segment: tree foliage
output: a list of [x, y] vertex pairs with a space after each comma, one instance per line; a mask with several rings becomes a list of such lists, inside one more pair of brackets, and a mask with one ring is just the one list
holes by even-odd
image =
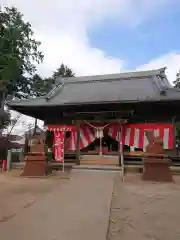
[[[71, 77], [75, 75], [72, 70], [67, 66], [63, 64], [61, 64], [59, 68], [53, 73], [52, 77], [47, 78], [43, 79], [40, 75], [36, 74], [30, 79], [30, 84], [31, 88], [30, 92], [30, 96], [37, 97], [43, 96], [47, 94], [53, 87], [53, 85], [56, 83], [56, 79], [60, 77]], [[34, 125], [34, 133], [35, 135], [37, 124], [37, 120], [36, 118]]]
[[53, 82], [51, 78], [47, 78], [43, 79], [39, 74], [35, 74], [29, 81], [30, 81], [30, 96], [34, 97], [38, 97], [46, 95], [52, 88], [53, 86]]
[[[4, 108], [4, 100], [8, 97], [24, 98], [31, 97], [39, 97], [44, 95], [48, 93], [52, 88], [55, 83], [55, 79], [58, 77], [69, 77], [74, 76], [73, 71], [65, 65], [61, 64], [59, 68], [53, 73], [51, 77], [47, 78], [43, 78], [36, 73], [36, 63], [39, 63], [43, 61], [43, 55], [41, 51], [39, 51], [40, 42], [35, 40], [33, 31], [30, 23], [25, 21], [23, 18], [23, 14], [19, 12], [16, 8], [12, 7], [10, 8], [6, 7], [4, 8], [0, 8], [0, 107], [2, 107], [2, 113]], [[9, 117], [8, 121], [3, 121], [1, 117], [1, 126], [5, 127], [8, 125], [11, 119]], [[3, 116], [3, 112], [1, 115]]]
[[[0, 111], [0, 130], [8, 127], [11, 122], [11, 116], [9, 111], [3, 111], [5, 110], [1, 108]], [[0, 132], [0, 137], [2, 134], [2, 132]]]
[[180, 70], [178, 73], [177, 71], [176, 78], [176, 79], [173, 83], [175, 88], [180, 88]]
[[53, 86], [56, 82], [56, 79], [60, 77], [60, 78], [67, 77], [72, 77], [75, 75], [72, 70], [72, 69], [67, 66], [63, 64], [61, 64], [59, 68], [55, 71], [51, 77], [47, 78], [42, 78], [40, 75], [36, 74], [30, 79], [30, 83], [31, 87], [30, 94], [32, 96], [37, 97], [45, 95], [51, 90]]
[[71, 77], [75, 76], [74, 72], [67, 66], [62, 63], [58, 69], [54, 72], [52, 77], [53, 79], [54, 80], [59, 77]]
[[34, 34], [31, 28], [30, 23], [23, 20], [23, 15], [14, 7], [10, 8], [6, 7], [0, 10], [0, 91], [6, 91], [7, 94], [14, 94], [18, 97], [21, 97], [21, 93], [29, 94], [29, 87], [27, 75], [32, 75], [36, 70], [35, 63], [40, 63], [43, 59], [42, 53], [38, 49], [41, 43], [34, 39]]
[[5, 8], [0, 9], [0, 91], [6, 91], [7, 94], [13, 95], [19, 98], [26, 97], [30, 95], [35, 96], [39, 96], [43, 95], [48, 92], [54, 83], [57, 77], [69, 77], [74, 76], [73, 71], [65, 65], [61, 64], [59, 68], [53, 73], [52, 77], [44, 79], [36, 73], [36, 68], [35, 63], [40, 63], [43, 59], [43, 55], [39, 50], [40, 42], [36, 41], [34, 37], [34, 33], [29, 22], [24, 21], [23, 14], [19, 12], [16, 8], [12, 7], [12, 8], [5, 7]]

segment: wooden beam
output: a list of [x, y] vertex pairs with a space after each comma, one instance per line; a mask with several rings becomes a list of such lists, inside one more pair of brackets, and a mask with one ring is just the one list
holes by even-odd
[[77, 130], [77, 134], [76, 149], [76, 165], [80, 165], [80, 122], [78, 121], [76, 122]]

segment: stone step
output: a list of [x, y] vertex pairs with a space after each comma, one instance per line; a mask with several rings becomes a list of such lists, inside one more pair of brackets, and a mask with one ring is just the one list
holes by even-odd
[[95, 158], [98, 159], [96, 158], [103, 159], [118, 159], [118, 156], [108, 155], [81, 155], [80, 158], [83, 159], [88, 159]]
[[[142, 173], [143, 171], [143, 165], [126, 165], [124, 171], [127, 173]], [[170, 166], [170, 169], [173, 175], [179, 175], [180, 173], [180, 166]]]
[[74, 170], [95, 170], [110, 171], [121, 171], [121, 167], [116, 166], [112, 165], [113, 166], [107, 165], [91, 165], [93, 164], [89, 165], [85, 164], [86, 165], [75, 165], [71, 168]]
[[84, 155], [80, 157], [80, 161], [81, 165], [118, 165], [118, 158], [117, 156], [99, 155]]

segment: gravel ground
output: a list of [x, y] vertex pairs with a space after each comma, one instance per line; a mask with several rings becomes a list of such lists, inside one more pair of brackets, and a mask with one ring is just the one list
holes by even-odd
[[[175, 183], [164, 184], [160, 183], [143, 182], [140, 178], [140, 174], [127, 174], [123, 184], [119, 175], [117, 174], [114, 184], [114, 187], [112, 199], [111, 210], [107, 240], [130, 240], [134, 239], [143, 240], [180, 240], [180, 176], [174, 176]], [[23, 209], [28, 208], [38, 201], [39, 201], [54, 190], [57, 186], [67, 184], [68, 179], [63, 179], [59, 182], [54, 179], [30, 179], [15, 177], [16, 174], [12, 173], [10, 174], [0, 174], [0, 223], [6, 222], [15, 217], [19, 213], [23, 211]]]
[[120, 178], [117, 174], [114, 186], [111, 209], [109, 228], [107, 240], [130, 240], [134, 239], [143, 240], [180, 240], [180, 176], [174, 176], [175, 183], [159, 183], [143, 182], [140, 178], [140, 174], [129, 174], [125, 177], [125, 181], [123, 184]]
[[[37, 200], [43, 197], [53, 191], [53, 189], [60, 183], [53, 179], [45, 178], [25, 178], [19, 177], [20, 171], [16, 170], [18, 171], [13, 171], [9, 173], [1, 173], [0, 176], [0, 223], [5, 222], [16, 216], [16, 214], [24, 209], [29, 207], [34, 204]], [[61, 184], [69, 180], [62, 179]]]
[[[106, 239], [111, 202], [115, 173], [109, 172], [95, 172], [73, 171], [72, 176], [72, 180], [62, 179], [37, 179], [13, 178], [8, 176], [4, 177], [0, 175], [1, 182], [4, 187], [0, 188], [0, 212], [1, 216], [0, 229], [0, 235], [2, 240], [41, 240], [39, 239], [48, 240], [104, 240]], [[1, 211], [5, 212], [3, 215]]]

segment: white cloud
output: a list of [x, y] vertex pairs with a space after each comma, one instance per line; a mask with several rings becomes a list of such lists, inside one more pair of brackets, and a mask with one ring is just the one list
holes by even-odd
[[161, 0], [157, 1], [153, 0], [76, 0], [41, 0], [37, 1], [33, 0], [29, 1], [19, 0], [1, 0], [1, 3], [5, 5], [15, 5], [20, 11], [24, 13], [26, 19], [32, 23], [32, 27], [35, 31], [36, 35], [42, 43], [42, 49], [45, 56], [44, 63], [37, 68], [41, 74], [46, 76], [52, 74], [52, 71], [59, 67], [60, 63], [63, 62], [70, 66], [74, 70], [77, 75], [95, 74], [120, 72], [123, 66], [123, 60], [108, 55], [102, 50], [91, 47], [88, 36], [88, 29], [108, 19], [113, 19], [120, 24], [135, 25], [135, 26], [160, 8], [169, 4], [177, 3], [177, 0]]
[[[79, 39], [74, 36], [73, 38], [65, 33], [60, 33], [62, 34], [57, 34], [55, 40], [50, 36], [43, 39], [45, 39], [42, 46], [44, 52], [46, 52], [44, 64], [38, 68], [46, 76], [56, 69], [61, 62], [65, 63], [69, 66], [75, 71], [76, 75], [99, 74], [115, 72], [120, 72], [124, 61], [106, 55], [101, 49], [91, 48], [87, 39]], [[53, 43], [50, 49], [45, 46], [50, 46], [53, 41]], [[57, 50], [58, 46], [65, 46]]]
[[156, 69], [164, 67], [167, 67], [166, 72], [168, 79], [171, 83], [171, 85], [176, 78], [176, 74], [180, 69], [180, 53], [170, 53], [165, 55], [164, 55], [152, 60], [148, 63], [144, 65], [137, 68], [139, 70], [145, 70]]

